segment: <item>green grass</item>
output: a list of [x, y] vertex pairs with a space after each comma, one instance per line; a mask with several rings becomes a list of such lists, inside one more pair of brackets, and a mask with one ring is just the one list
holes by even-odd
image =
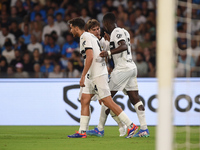
[[[74, 134], [76, 129], [77, 131], [79, 126], [0, 126], [0, 150], [85, 150], [114, 150], [112, 149], [119, 150], [131, 149], [140, 150], [155, 150], [155, 127], [149, 127], [150, 134], [150, 138], [138, 138], [126, 139], [123, 137], [119, 137], [118, 127], [114, 126], [105, 126], [105, 135], [103, 138], [91, 136], [89, 136], [85, 139], [71, 139], [67, 138], [67, 134]], [[185, 137], [184, 133], [180, 133], [176, 135], [176, 139], [178, 143], [184, 143]], [[198, 143], [200, 139], [198, 138], [199, 133], [198, 133], [191, 137], [194, 143]], [[196, 127], [191, 127], [194, 128]]]

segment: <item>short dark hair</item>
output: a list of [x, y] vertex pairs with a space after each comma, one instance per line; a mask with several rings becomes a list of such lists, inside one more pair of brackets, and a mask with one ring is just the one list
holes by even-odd
[[116, 18], [114, 14], [110, 12], [108, 12], [108, 13], [104, 15], [103, 20], [103, 22], [115, 23], [116, 22]]
[[79, 17], [77, 18], [71, 19], [69, 22], [69, 24], [72, 24], [72, 26], [77, 27], [82, 30], [84, 30], [85, 25], [85, 21]]
[[93, 28], [97, 26], [100, 27], [100, 23], [95, 19], [91, 19], [87, 22], [86, 27], [87, 25], [87, 30], [91, 30], [89, 29]]

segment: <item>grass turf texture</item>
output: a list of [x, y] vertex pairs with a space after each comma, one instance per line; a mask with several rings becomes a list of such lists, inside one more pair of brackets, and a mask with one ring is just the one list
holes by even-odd
[[[155, 127], [149, 127], [150, 134], [150, 138], [137, 138], [125, 139], [125, 137], [119, 137], [118, 127], [114, 126], [105, 126], [105, 134], [103, 138], [93, 136], [89, 136], [84, 139], [73, 139], [67, 138], [67, 134], [74, 134], [76, 129], [77, 131], [79, 126], [0, 126], [0, 150], [73, 150], [83, 150], [81, 149], [90, 150], [110, 150], [114, 149], [119, 150], [133, 149], [140, 150], [155, 150]], [[177, 143], [184, 143], [186, 138], [185, 133], [178, 133], [175, 137]], [[192, 143], [199, 143], [200, 139], [199, 138], [199, 133], [191, 134]], [[198, 127], [191, 127], [194, 128], [200, 128]], [[91, 130], [94, 127], [90, 127]], [[180, 128], [182, 127], [177, 127]]]

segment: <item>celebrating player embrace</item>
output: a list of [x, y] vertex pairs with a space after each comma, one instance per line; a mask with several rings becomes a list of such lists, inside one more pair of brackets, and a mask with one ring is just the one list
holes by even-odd
[[[102, 50], [98, 39], [92, 34], [88, 32], [85, 32], [84, 28], [85, 24], [84, 20], [80, 18], [76, 18], [69, 21], [70, 25], [70, 30], [75, 37], [80, 37], [80, 51], [84, 59], [84, 64], [85, 64], [80, 81], [80, 86], [84, 87], [83, 88], [83, 89], [81, 97], [81, 110], [80, 127], [78, 132], [72, 135], [68, 135], [69, 138], [85, 138], [87, 137], [86, 133], [86, 129], [88, 125], [89, 121], [89, 107], [91, 98], [96, 94], [97, 94], [98, 98], [102, 100], [102, 102], [116, 114], [122, 122], [124, 122], [128, 128], [128, 134], [126, 138], [130, 138], [134, 135], [138, 128], [128, 117], [122, 109], [112, 100], [109, 87], [107, 82], [108, 80], [108, 74], [105, 59], [100, 57], [100, 53]], [[85, 80], [85, 78], [87, 78], [90, 80]]]

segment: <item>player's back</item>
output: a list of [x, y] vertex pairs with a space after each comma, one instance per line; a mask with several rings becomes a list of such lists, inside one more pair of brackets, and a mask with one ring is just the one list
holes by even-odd
[[121, 52], [117, 54], [114, 54], [112, 55], [115, 66], [114, 70], [130, 70], [136, 68], [136, 66], [132, 59], [131, 49], [130, 42], [130, 36], [128, 32], [124, 29], [117, 27], [112, 32], [110, 38], [110, 48], [111, 50], [115, 48], [119, 47], [119, 46], [118, 42], [123, 40], [125, 41], [127, 46], [127, 50]]
[[92, 49], [93, 51], [93, 61], [89, 70], [87, 74], [88, 74], [89, 79], [92, 79], [99, 76], [106, 74], [108, 74], [106, 66], [105, 59], [100, 57], [99, 55], [102, 50], [100, 44], [99, 40], [92, 34], [88, 32], [85, 32], [81, 35], [80, 40], [80, 50], [82, 55], [85, 60], [86, 56], [86, 52], [88, 49]]

